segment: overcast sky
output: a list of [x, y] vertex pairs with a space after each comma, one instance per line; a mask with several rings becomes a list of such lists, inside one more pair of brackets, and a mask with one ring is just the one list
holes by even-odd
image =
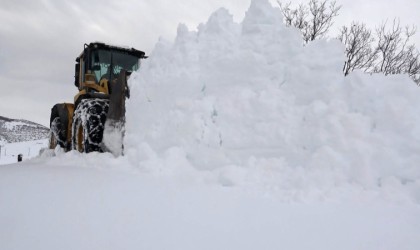
[[[83, 44], [95, 41], [131, 46], [150, 54], [159, 36], [170, 40], [174, 39], [178, 23], [185, 23], [191, 29], [195, 29], [199, 23], [206, 22], [211, 13], [221, 7], [227, 8], [234, 17], [235, 21], [240, 22], [250, 4], [250, 0], [181, 0], [175, 1], [163, 0], [32, 0], [0, 0], [0, 116], [28, 119], [48, 126], [51, 107], [56, 103], [72, 101], [77, 90], [74, 84], [74, 67], [75, 59], [83, 49]], [[352, 20], [363, 21], [373, 28], [384, 20], [399, 17], [403, 25], [412, 24], [420, 27], [420, 0], [336, 0], [343, 7], [329, 35], [333, 35], [341, 25], [350, 24]], [[420, 49], [420, 31], [418, 31], [414, 41]], [[298, 3], [303, 1], [292, 1], [292, 3]], [[272, 0], [272, 5], [278, 5]]]

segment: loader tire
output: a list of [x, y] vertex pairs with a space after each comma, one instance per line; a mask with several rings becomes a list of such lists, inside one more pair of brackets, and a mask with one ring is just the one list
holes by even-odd
[[66, 140], [62, 122], [61, 121], [60, 117], [56, 116], [52, 121], [50, 127], [50, 131], [49, 148], [51, 149], [55, 149], [58, 144], [61, 148], [66, 148]]
[[101, 152], [103, 151], [101, 145], [103, 137], [104, 127], [108, 110], [109, 104], [109, 100], [105, 99], [92, 98], [90, 99], [84, 99], [78, 104], [74, 114], [72, 126], [72, 147], [73, 149], [83, 153], [87, 153], [96, 151]]

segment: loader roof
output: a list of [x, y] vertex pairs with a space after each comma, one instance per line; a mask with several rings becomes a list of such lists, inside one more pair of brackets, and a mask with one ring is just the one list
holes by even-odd
[[[124, 47], [120, 46], [110, 45], [100, 42], [93, 42], [89, 44], [85, 44], [85, 49], [88, 48], [91, 49], [95, 49], [112, 50], [124, 52], [137, 57], [140, 59], [144, 58], [148, 58], [145, 56], [145, 52], [132, 48], [128, 47]], [[85, 50], [84, 50], [76, 59], [77, 62], [79, 62], [81, 57], [82, 57], [85, 52]]]

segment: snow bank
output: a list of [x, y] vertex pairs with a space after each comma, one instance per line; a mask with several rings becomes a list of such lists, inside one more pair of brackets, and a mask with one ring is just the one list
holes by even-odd
[[18, 155], [21, 154], [23, 159], [21, 160], [26, 161], [30, 159], [35, 158], [39, 155], [42, 149], [48, 147], [48, 139], [44, 139], [42, 140], [38, 140], [22, 142], [10, 143], [5, 142], [0, 140], [0, 165], [11, 164], [17, 162]]
[[172, 174], [198, 172], [206, 180], [229, 186], [250, 186], [278, 192], [284, 197], [295, 199], [306, 197], [321, 197], [346, 193], [356, 196], [363, 190], [375, 196], [420, 202], [420, 133], [419, 90], [408, 77], [402, 75], [387, 77], [376, 75], [371, 76], [356, 72], [345, 78], [341, 71], [344, 59], [344, 49], [340, 42], [321, 40], [304, 47], [298, 30], [284, 26], [279, 8], [273, 8], [267, 0], [253, 0], [242, 22], [237, 24], [226, 9], [220, 9], [213, 13], [206, 23], [199, 26], [196, 31], [189, 31], [185, 25], [179, 25], [176, 40], [172, 42], [161, 39], [139, 72], [133, 74], [129, 81], [132, 97], [127, 103], [127, 116], [125, 150], [130, 164], [147, 171]]

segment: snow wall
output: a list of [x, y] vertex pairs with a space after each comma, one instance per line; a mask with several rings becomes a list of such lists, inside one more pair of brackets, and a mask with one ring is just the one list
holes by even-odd
[[228, 10], [222, 8], [213, 13], [205, 24], [199, 25], [196, 31], [191, 31], [184, 25], [179, 25], [175, 42], [169, 42], [161, 39], [139, 71], [133, 74], [129, 82], [132, 96], [127, 103], [127, 118], [125, 144], [126, 158], [132, 165], [145, 171], [211, 182], [227, 186], [248, 186], [277, 191], [284, 197], [295, 199], [307, 196], [325, 197], [329, 194], [341, 195], [345, 192], [357, 197], [363, 189], [370, 199], [379, 195], [394, 199], [420, 202], [420, 90], [406, 75], [385, 76], [354, 72], [347, 77], [343, 77], [344, 46], [337, 40], [318, 40], [303, 47], [300, 32], [283, 24], [281, 12], [266, 0], [253, 0], [242, 22], [236, 24]]

